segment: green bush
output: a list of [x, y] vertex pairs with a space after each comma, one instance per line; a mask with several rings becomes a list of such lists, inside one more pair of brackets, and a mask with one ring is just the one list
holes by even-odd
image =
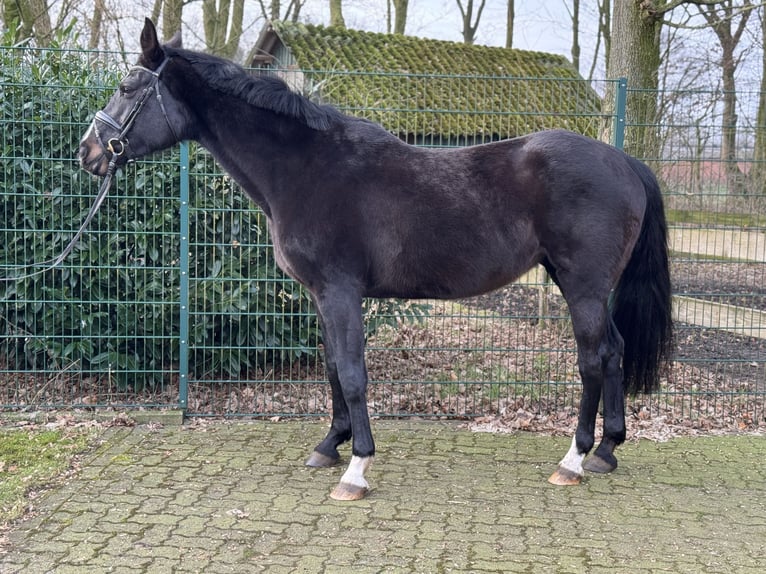
[[[176, 150], [127, 167], [115, 180], [108, 199], [68, 259], [52, 271], [0, 283], [0, 360], [6, 369], [57, 371], [70, 368], [88, 373], [110, 372], [125, 390], [162, 385], [178, 369], [181, 294], [179, 260], [181, 241], [179, 230], [180, 153]], [[208, 154], [192, 144], [190, 156], [190, 376], [194, 378], [237, 378], [252, 372], [253, 368], [285, 364], [315, 356], [320, 333], [307, 293], [284, 276], [274, 262], [262, 213], [213, 165]], [[5, 252], [0, 268], [3, 277], [18, 277], [32, 269], [17, 269], [21, 265], [50, 260], [62, 251], [86, 215], [100, 183], [80, 169], [75, 157], [78, 141], [94, 112], [102, 107], [124, 70], [86, 52], [0, 48], [0, 113], [2, 133], [0, 160], [0, 230]], [[424, 307], [389, 301], [372, 304], [367, 315], [368, 335], [381, 324], [422, 315]]]

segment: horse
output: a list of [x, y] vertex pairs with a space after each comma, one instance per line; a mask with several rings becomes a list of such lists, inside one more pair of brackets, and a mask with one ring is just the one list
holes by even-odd
[[[625, 396], [655, 390], [670, 361], [673, 332], [666, 221], [660, 187], [651, 170], [638, 160], [605, 143], [563, 130], [551, 130], [491, 143], [453, 149], [430, 149], [409, 145], [373, 122], [344, 114], [294, 92], [276, 76], [252, 75], [228, 60], [182, 48], [179, 35], [164, 45], [159, 42], [154, 24], [147, 18], [140, 36], [141, 56], [82, 136], [78, 153], [82, 168], [103, 177], [126, 162], [172, 146], [183, 140], [193, 140], [204, 146], [266, 215], [277, 265], [309, 291], [319, 320], [332, 399], [331, 429], [304, 462], [310, 467], [329, 467], [339, 462], [339, 445], [352, 440], [352, 458], [330, 496], [339, 500], [361, 500], [370, 490], [365, 474], [376, 452], [366, 403], [367, 376], [362, 298], [454, 299], [472, 297], [505, 286], [541, 263], [566, 299], [576, 342], [582, 389], [577, 425], [570, 447], [548, 480], [557, 485], [579, 484], [587, 471], [606, 474], [618, 467], [614, 449], [626, 440]], [[603, 403], [603, 437], [594, 453], [596, 415]]]

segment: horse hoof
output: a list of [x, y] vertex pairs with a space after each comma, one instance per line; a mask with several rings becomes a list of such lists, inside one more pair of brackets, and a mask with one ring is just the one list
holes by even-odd
[[611, 472], [617, 468], [616, 458], [613, 463], [606, 460], [595, 454], [593, 454], [585, 459], [583, 463], [583, 468], [588, 471], [603, 474]]
[[549, 477], [548, 482], [555, 485], [562, 486], [579, 485], [582, 479], [582, 475], [568, 469], [559, 466], [555, 472]]
[[360, 486], [341, 482], [333, 490], [330, 495], [332, 499], [340, 501], [350, 501], [359, 500], [365, 497], [369, 490], [367, 487]]
[[326, 468], [331, 467], [335, 465], [339, 462], [339, 458], [335, 457], [331, 457], [323, 454], [316, 451], [313, 451], [305, 463], [306, 466], [318, 468]]

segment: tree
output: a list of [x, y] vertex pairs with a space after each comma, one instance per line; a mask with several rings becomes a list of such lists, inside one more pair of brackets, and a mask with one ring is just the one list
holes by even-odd
[[[161, 10], [162, 14], [162, 32], [164, 41], [169, 41], [177, 32], [181, 30], [182, 18], [183, 0], [156, 0], [155, 9], [159, 9], [159, 5], [162, 4]], [[159, 13], [155, 18], [155, 22], [159, 20]], [[204, 4], [208, 2], [203, 2], [203, 15], [204, 13]], [[205, 29], [207, 33], [207, 26], [205, 25]]]
[[259, 4], [261, 9], [261, 14], [264, 19], [275, 20], [288, 20], [296, 22], [300, 15], [300, 11], [308, 0], [291, 0], [287, 3], [287, 7], [282, 14], [282, 9], [283, 3], [279, 0], [270, 0], [268, 9], [266, 6], [264, 0], [259, 0]]
[[506, 37], [505, 48], [513, 48], [513, 38], [515, 15], [515, 4], [514, 0], [508, 0], [507, 10], [506, 33]]
[[588, 75], [588, 79], [592, 80], [594, 75], [596, 66], [598, 61], [598, 57], [602, 40], [604, 47], [604, 58], [606, 62], [610, 59], [611, 39], [611, 4], [612, 0], [597, 0], [598, 10], [598, 25], [596, 39], [596, 46], [594, 51], [594, 55]]
[[572, 6], [570, 11], [568, 6], [567, 6], [572, 24], [572, 42], [571, 51], [572, 63], [576, 70], [580, 71], [580, 45], [579, 41], [580, 27], [580, 0], [572, 0]]
[[[625, 149], [631, 154], [646, 157], [656, 157], [658, 150], [658, 139], [655, 127], [657, 106], [655, 93], [658, 87], [658, 72], [660, 65], [660, 34], [663, 12], [657, 5], [661, 0], [615, 0], [612, 16], [611, 48], [607, 62], [607, 78], [628, 77], [630, 86], [641, 88], [646, 91], [631, 92], [627, 108], [631, 114], [629, 123], [635, 126], [626, 132]], [[614, 97], [614, 85], [605, 95], [605, 107], [611, 111], [613, 107]]]
[[388, 25], [389, 32], [391, 31], [390, 18], [390, 10], [391, 4], [393, 4], [394, 12], [393, 34], [404, 34], [405, 32], [409, 0], [389, 0], [389, 27]]
[[345, 22], [342, 11], [342, 0], [330, 0], [330, 25], [336, 27], [345, 28]]
[[754, 157], [754, 162], [750, 176], [752, 189], [760, 189], [762, 194], [766, 183], [766, 6], [761, 6], [760, 12], [761, 22], [761, 52], [762, 56], [761, 67], [761, 80], [756, 122], [755, 130]]
[[475, 42], [477, 29], [487, 0], [481, 0], [474, 17], [474, 0], [456, 0], [461, 14], [463, 27], [462, 30], [463, 38], [465, 43], [471, 45]]
[[[14, 41], [19, 42], [33, 38], [38, 46], [48, 46], [53, 38], [53, 28], [50, 12], [46, 0], [3, 0], [2, 4], [4, 25], [10, 28], [13, 24], [16, 28]], [[62, 9], [60, 16], [66, 17], [67, 11]]]
[[[738, 29], [732, 30], [732, 22], [737, 18], [746, 20], [745, 14], [755, 8], [751, 0], [644, 0], [614, 0], [607, 67], [607, 77], [614, 78], [626, 76], [631, 87], [642, 89], [630, 92], [627, 107], [630, 116], [627, 122], [633, 126], [626, 134], [625, 146], [628, 151], [646, 157], [656, 157], [659, 152], [659, 141], [656, 126], [659, 120], [656, 94], [660, 66], [662, 58], [660, 36], [663, 25], [691, 28], [688, 22], [676, 23], [669, 18], [677, 8], [684, 8], [683, 13], [688, 17], [690, 7], [695, 7], [704, 16], [707, 12], [705, 27], [712, 28], [720, 40], [722, 34], [725, 42], [736, 46]], [[613, 90], [607, 90], [605, 97], [605, 111], [611, 111], [613, 104]], [[731, 114], [726, 121], [731, 125], [732, 118]], [[736, 105], [735, 91], [731, 89], [732, 94]]]
[[[211, 53], [231, 59], [235, 57], [238, 50], [243, 28], [244, 6], [244, 0], [207, 0], [203, 0], [203, 23], [207, 50]], [[180, 3], [182, 0], [173, 0]]]
[[106, 8], [105, 4], [105, 0], [95, 0], [93, 10], [93, 17], [90, 24], [90, 31], [88, 45], [88, 50], [94, 50], [98, 47], [100, 36], [101, 36], [102, 26]]
[[739, 6], [735, 6], [734, 0], [724, 0], [717, 4], [705, 5], [698, 5], [697, 8], [718, 38], [721, 50], [720, 64], [723, 84], [723, 96], [721, 158], [724, 162], [730, 191], [743, 190], [743, 177], [737, 163], [737, 112], [736, 108], [737, 98], [735, 76], [739, 61], [735, 54], [751, 14], [753, 6], [750, 0], [746, 0]]

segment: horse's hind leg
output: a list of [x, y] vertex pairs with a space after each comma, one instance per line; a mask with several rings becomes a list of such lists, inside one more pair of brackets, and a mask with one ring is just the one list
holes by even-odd
[[603, 473], [610, 472], [617, 468], [617, 460], [614, 454], [615, 448], [624, 442], [626, 435], [624, 402], [625, 398], [623, 379], [622, 360], [624, 347], [624, 343], [611, 317], [609, 317], [605, 338], [604, 373], [603, 402], [604, 430], [602, 439], [596, 451], [585, 459], [583, 465], [584, 469], [592, 472]]
[[[583, 386], [577, 429], [570, 448], [549, 480], [552, 484], [563, 485], [579, 484], [583, 476], [583, 461], [594, 445], [595, 437], [595, 424], [598, 407], [601, 397], [604, 380], [604, 364], [609, 361], [610, 350], [606, 340], [606, 327], [608, 319], [606, 297], [601, 298], [592, 296], [568, 299], [578, 351], [578, 364]], [[566, 297], [566, 285], [562, 285], [562, 290]], [[590, 292], [582, 289], [581, 294]]]

